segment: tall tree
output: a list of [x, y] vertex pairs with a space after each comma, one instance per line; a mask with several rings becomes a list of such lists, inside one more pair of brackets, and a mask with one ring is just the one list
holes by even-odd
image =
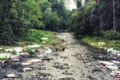
[[116, 30], [116, 27], [115, 22], [116, 24], [115, 19], [115, 1], [113, 0], [113, 29]]
[[13, 44], [14, 42], [14, 38], [13, 31], [10, 24], [10, 20], [13, 16], [12, 13], [12, 9], [11, 11], [12, 7], [13, 2], [14, 4], [13, 0], [8, 0], [10, 1], [5, 0], [1, 0], [1, 4], [2, 2], [1, 6], [0, 11], [1, 9], [0, 18], [0, 44], [9, 45]]

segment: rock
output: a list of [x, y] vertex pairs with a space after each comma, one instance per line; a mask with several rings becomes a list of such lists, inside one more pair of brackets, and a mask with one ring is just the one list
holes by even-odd
[[18, 55], [12, 55], [11, 54], [10, 59], [14, 60], [15, 59], [19, 59], [21, 57]]
[[47, 37], [43, 37], [42, 39], [41, 37], [41, 40], [46, 41], [49, 39]]
[[120, 71], [113, 71], [109, 74], [114, 77], [119, 74], [120, 74]]
[[113, 48], [109, 48], [108, 47], [107, 52], [116, 52], [118, 51], [113, 49]]
[[73, 75], [73, 73], [68, 71], [66, 71], [61, 74], [68, 75]]
[[102, 70], [98, 68], [96, 68], [92, 70], [92, 73], [97, 72], [102, 72]]
[[76, 80], [74, 78], [70, 77], [67, 77], [58, 79], [59, 80]]
[[3, 68], [1, 71], [0, 69], [0, 79], [1, 79], [6, 77], [6, 72]]
[[9, 49], [5, 49], [5, 51], [10, 52], [14, 51], [13, 50], [13, 48], [7, 48]]
[[85, 63], [86, 66], [91, 66], [93, 64], [89, 63]]
[[19, 55], [28, 56], [30, 54], [26, 52], [27, 53], [23, 52], [25, 53], [19, 53]]
[[113, 71], [109, 74], [114, 77], [115, 77], [116, 73], [117, 72]]
[[36, 48], [36, 52], [41, 53], [41, 49], [40, 48]]
[[45, 54], [49, 54], [52, 53], [52, 49], [49, 49], [45, 51]]
[[114, 63], [107, 61], [99, 61], [99, 63], [105, 66], [108, 65], [116, 65]]
[[98, 44], [99, 46], [103, 46], [107, 44], [104, 42], [99, 42]]
[[30, 45], [26, 47], [28, 48], [40, 48], [41, 46], [42, 45], [34, 44], [36, 45]]
[[43, 56], [45, 55], [39, 55], [36, 57], [41, 58], [45, 57]]
[[114, 76], [117, 78], [120, 78], [120, 73], [118, 73]]
[[47, 56], [44, 56], [42, 59], [42, 61], [48, 61], [48, 62], [54, 59]]
[[88, 76], [89, 80], [97, 80], [97, 79], [91, 76]]
[[111, 61], [112, 63], [116, 64], [120, 64], [120, 61], [113, 61], [115, 60]]
[[21, 60], [19, 59], [13, 59], [13, 61], [17, 62]]
[[16, 70], [21, 71], [22, 66], [21, 63], [17, 62], [16, 63], [12, 63], [11, 66], [11, 68]]
[[54, 80], [50, 78], [52, 78], [52, 75], [49, 73], [44, 73], [38, 72], [36, 76], [38, 79], [36, 80]]
[[118, 66], [116, 65], [106, 65], [107, 68], [113, 71], [114, 71], [118, 70]]
[[43, 41], [41, 42], [44, 44], [47, 42]]
[[65, 69], [69, 69], [70, 67], [69, 68], [68, 64], [63, 64], [55, 62], [53, 66], [54, 67], [58, 69], [62, 69], [61, 70]]
[[26, 66], [32, 64], [32, 62], [28, 61], [21, 63], [21, 65]]
[[21, 47], [17, 47], [13, 49], [16, 51], [17, 55], [18, 54], [23, 52], [23, 48]]
[[9, 53], [0, 53], [0, 60], [6, 60], [10, 58], [11, 54]]
[[39, 59], [30, 59], [32, 60], [28, 60], [33, 63], [39, 62], [43, 61]]
[[14, 74], [11, 73], [6, 75], [8, 78], [15, 78], [16, 76], [16, 74]]
[[22, 69], [23, 72], [30, 71], [33, 69], [31, 68], [27, 67]]

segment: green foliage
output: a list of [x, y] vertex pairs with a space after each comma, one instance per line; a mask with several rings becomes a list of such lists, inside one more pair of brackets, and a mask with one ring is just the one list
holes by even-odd
[[95, 3], [93, 2], [89, 2], [88, 4], [83, 7], [82, 7], [76, 11], [74, 11], [76, 12], [71, 15], [72, 19], [73, 28], [74, 32], [78, 35], [85, 35], [90, 34], [88, 35], [93, 34], [94, 26], [90, 26], [90, 23], [91, 15], [94, 9]]
[[52, 32], [48, 31], [34, 30], [36, 29], [30, 29], [30, 30], [27, 37], [22, 40], [24, 44], [25, 43], [28, 42], [32, 43], [36, 43], [40, 44], [44, 41], [40, 38], [47, 37], [48, 39], [48, 40], [44, 42], [49, 43], [50, 43], [56, 40], [57, 39], [53, 34]]
[[29, 24], [31, 26], [37, 28], [41, 28], [39, 27], [43, 26], [41, 21], [40, 23], [40, 19], [42, 18], [42, 13], [41, 9], [39, 5], [39, 2], [36, 0], [27, 0], [25, 1], [19, 1], [17, 4], [18, 8], [17, 6], [18, 14], [21, 18], [23, 20], [24, 18], [24, 22]]
[[[71, 17], [72, 29], [75, 33], [76, 34], [79, 36], [80, 35], [93, 35], [100, 36], [100, 32], [103, 31], [114, 29], [116, 30], [111, 32], [108, 31], [108, 34], [107, 32], [105, 33], [104, 31], [103, 35], [108, 38], [113, 39], [118, 39], [119, 37], [119, 33], [114, 31], [119, 31], [120, 27], [119, 29], [119, 22], [120, 20], [118, 18], [120, 17], [118, 16], [120, 12], [119, 11], [120, 7], [119, 6], [118, 0], [115, 1], [115, 5], [113, 2], [114, 1], [109, 1], [109, 2], [108, 4], [108, 0], [100, 1], [96, 1], [96, 2], [92, 0], [89, 0], [84, 6], [78, 7], [78, 9], [76, 11], [72, 12], [72, 13]], [[114, 8], [113, 7], [113, 3], [115, 6], [115, 16], [114, 15], [113, 17], [113, 12]], [[115, 26], [113, 26], [113, 22], [114, 24], [113, 20], [114, 16], [115, 18]], [[77, 0], [78, 4], [79, 4], [79, 2], [81, 1]], [[110, 35], [113, 33], [113, 34], [111, 37]], [[114, 35], [115, 37], [112, 36]]]
[[70, 21], [69, 14], [70, 16], [70, 11], [67, 10], [64, 5], [64, 1], [62, 0], [49, 0], [52, 5], [51, 7], [54, 12], [56, 12], [56, 15], [57, 13], [59, 20], [60, 18], [59, 24], [60, 22], [60, 26], [57, 28], [60, 30], [65, 30], [69, 29], [70, 25]]
[[[64, 5], [64, 4], [63, 0], [55, 0], [51, 2], [52, 1], [46, 0], [8, 0], [0, 0], [0, 45], [10, 45], [14, 44], [19, 41], [23, 38], [27, 37], [30, 28], [41, 29], [57, 31], [60, 29], [68, 29], [66, 28], [70, 25], [69, 22], [70, 22], [68, 17], [69, 13], [69, 11], [67, 11]], [[34, 41], [37, 42], [41, 42], [39, 38], [38, 38], [39, 36], [37, 37], [38, 39]]]
[[13, 32], [11, 26], [8, 24], [4, 25], [3, 24], [0, 28], [0, 45], [4, 44], [5, 45], [11, 45], [15, 43], [14, 38]]
[[51, 3], [47, 0], [41, 0], [39, 5], [40, 5], [42, 12], [44, 12], [47, 8], [51, 8]]
[[114, 30], [108, 30], [104, 31], [101, 31], [102, 36], [107, 39], [111, 40], [112, 39], [120, 39], [120, 32], [118, 32]]
[[36, 53], [35, 49], [29, 49], [29, 47], [26, 51], [31, 55], [35, 55]]
[[54, 12], [52, 12], [50, 8], [47, 8], [44, 14], [44, 21], [46, 28], [44, 29], [56, 31], [59, 29], [60, 25], [60, 21], [61, 21], [57, 14]]
[[18, 12], [16, 7], [17, 1], [11, 0], [9, 2], [5, 0], [4, 2], [3, 0], [3, 4], [1, 8], [0, 9], [1, 10], [0, 17], [0, 45], [10, 45], [15, 44], [15, 41], [22, 37], [26, 37], [25, 36], [27, 33], [28, 28], [27, 27], [23, 20], [20, 20], [20, 17], [18, 16]]
[[[120, 44], [120, 40], [112, 40], [106, 39], [102, 37], [92, 36], [84, 36], [81, 41], [82, 41], [96, 48], [102, 48], [100, 47], [107, 48], [111, 48], [111, 47], [115, 49], [120, 50], [120, 45], [117, 44]], [[99, 46], [99, 44], [98, 46], [99, 42], [105, 42], [105, 45], [103, 46]]]
[[0, 53], [4, 53], [6, 51], [4, 49], [0, 49]]
[[14, 55], [17, 53], [14, 49], [11, 53]]

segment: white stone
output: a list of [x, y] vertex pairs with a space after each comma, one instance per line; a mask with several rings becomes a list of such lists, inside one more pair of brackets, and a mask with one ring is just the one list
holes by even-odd
[[21, 63], [21, 65], [26, 66], [32, 64], [32, 62], [28, 61]]
[[27, 68], [23, 68], [23, 70], [24, 72], [29, 71], [33, 70], [31, 69], [33, 68], [25, 67]]
[[13, 48], [7, 48], [9, 49], [5, 49], [5, 51], [9, 51], [12, 52], [13, 50]]
[[37, 62], [41, 62], [43, 60], [37, 59], [30, 59], [32, 60], [28, 60], [34, 63]]
[[43, 38], [40, 39], [46, 41], [49, 39], [47, 37], [43, 37]]
[[16, 54], [21, 53], [23, 52], [23, 48], [19, 47], [17, 47], [13, 49], [18, 53]]
[[33, 45], [28, 45], [27, 48], [38, 48], [42, 46], [40, 45], [37, 44]]
[[45, 52], [45, 54], [48, 54], [52, 53], [52, 49], [47, 49]]
[[99, 42], [98, 44], [99, 46], [103, 46], [107, 44], [104, 42]]
[[118, 66], [116, 65], [106, 65], [107, 68], [113, 71], [114, 71], [118, 70]]
[[7, 77], [12, 78], [17, 76], [14, 74], [8, 74]]
[[0, 58], [10, 58], [11, 54], [9, 53], [0, 53]]

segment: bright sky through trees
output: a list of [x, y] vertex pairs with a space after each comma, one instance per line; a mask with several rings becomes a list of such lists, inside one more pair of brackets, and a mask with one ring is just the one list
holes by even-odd
[[72, 10], [77, 8], [76, 5], [76, 4], [74, 0], [65, 0], [65, 5], [67, 9]]
[[[72, 10], [77, 8], [75, 0], [65, 0], [65, 5], [67, 9]], [[84, 6], [85, 2], [85, 0], [82, 0], [82, 6]]]

